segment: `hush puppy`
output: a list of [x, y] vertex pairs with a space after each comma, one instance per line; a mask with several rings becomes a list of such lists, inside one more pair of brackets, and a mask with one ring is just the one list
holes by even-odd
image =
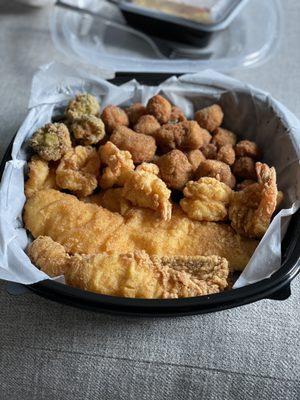
[[213, 105], [200, 110], [195, 113], [195, 119], [199, 124], [201, 127], [209, 131], [210, 132], [212, 132], [219, 127], [222, 123], [224, 115], [222, 110], [220, 106], [216, 104]]
[[172, 107], [169, 101], [160, 95], [156, 95], [150, 99], [147, 104], [147, 112], [152, 115], [157, 119], [160, 124], [164, 124], [168, 122], [170, 118], [172, 109]]
[[247, 140], [243, 140], [239, 142], [238, 142], [235, 147], [236, 156], [239, 157], [248, 157], [252, 158], [256, 160], [260, 159], [262, 157], [262, 153], [260, 149], [258, 147], [255, 142]]
[[147, 135], [154, 136], [158, 129], [161, 127], [159, 123], [155, 117], [151, 115], [143, 115], [134, 126], [133, 130], [139, 133], [142, 133]]
[[126, 112], [119, 107], [112, 105], [108, 105], [110, 106], [105, 107], [102, 113], [101, 118], [105, 125], [106, 130], [110, 135], [116, 127], [121, 126], [128, 126], [129, 124], [129, 120], [127, 115]]
[[126, 150], [130, 152], [134, 163], [151, 162], [156, 152], [156, 148], [155, 139], [151, 136], [140, 133], [137, 133], [130, 129], [124, 126], [118, 126], [114, 131], [109, 140], [116, 145], [120, 150]]
[[132, 126], [134, 126], [142, 116], [147, 114], [147, 112], [146, 108], [143, 104], [139, 103], [134, 103], [129, 107], [125, 109], [125, 111], [127, 115], [129, 120], [129, 124]]
[[173, 150], [168, 153], [162, 156], [158, 159], [157, 164], [159, 168], [159, 175], [169, 188], [181, 190], [191, 177], [192, 173], [192, 167], [188, 160], [187, 156], [179, 150]]
[[226, 164], [220, 161], [214, 160], [204, 160], [200, 165], [195, 174], [197, 180], [202, 177], [209, 177], [214, 178], [227, 185], [231, 188], [235, 187], [236, 182], [235, 178], [231, 171], [230, 167]]

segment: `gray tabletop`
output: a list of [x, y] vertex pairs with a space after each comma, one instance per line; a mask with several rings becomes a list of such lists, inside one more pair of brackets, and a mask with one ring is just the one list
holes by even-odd
[[[188, 400], [193, 399], [277, 399], [300, 400], [300, 308], [299, 304], [300, 278], [293, 281], [291, 298], [283, 302], [266, 300], [239, 308], [211, 315], [166, 319], [133, 319], [108, 316], [71, 308], [45, 300], [31, 293], [16, 296], [8, 295], [5, 282], [0, 283], [0, 400], [83, 399], [157, 399], [171, 398]], [[35, 10], [11, 2], [0, 0], [0, 150], [1, 156], [25, 115], [32, 75], [39, 64], [61, 57], [53, 49], [47, 23], [49, 9]], [[298, 0], [285, 0], [284, 5], [285, 28], [280, 50], [275, 57], [262, 66], [242, 72], [236, 72], [234, 76], [270, 92], [300, 117], [300, 27], [299, 22], [300, 6]]]

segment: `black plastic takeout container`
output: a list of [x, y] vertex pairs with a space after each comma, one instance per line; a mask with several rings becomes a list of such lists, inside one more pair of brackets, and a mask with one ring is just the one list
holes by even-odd
[[[287, 232], [282, 242], [282, 267], [269, 278], [244, 287], [212, 295], [181, 299], [159, 300], [139, 299], [123, 298], [93, 293], [74, 288], [52, 280], [46, 280], [26, 287], [43, 297], [70, 305], [99, 312], [131, 316], [156, 317], [179, 316], [209, 313], [224, 310], [255, 302], [262, 299], [281, 300], [287, 299], [291, 293], [290, 284], [300, 271], [300, 209], [291, 218]], [[154, 85], [159, 83], [165, 76], [134, 75], [140, 83]], [[0, 168], [0, 179], [3, 174], [5, 163], [11, 159], [12, 142], [2, 160]], [[120, 84], [133, 78], [126, 75], [119, 75], [110, 82]]]

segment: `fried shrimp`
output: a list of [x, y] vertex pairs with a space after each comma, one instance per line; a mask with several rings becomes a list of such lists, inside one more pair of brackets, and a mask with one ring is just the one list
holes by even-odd
[[180, 201], [180, 205], [184, 212], [191, 218], [200, 221], [222, 221], [226, 219], [228, 214], [228, 207], [232, 194], [232, 190], [225, 184], [213, 178], [205, 177], [199, 179], [197, 182], [189, 181], [183, 191], [185, 197]]
[[27, 198], [31, 197], [35, 193], [40, 190], [47, 189], [57, 189], [56, 181], [55, 168], [49, 167], [48, 162], [44, 161], [38, 155], [34, 155], [28, 164], [28, 178], [25, 184], [25, 194]]
[[265, 233], [270, 223], [272, 215], [276, 209], [278, 190], [277, 192], [276, 179], [276, 173], [274, 167], [270, 168], [268, 165], [257, 162], [256, 165], [256, 170], [258, 182], [248, 186], [239, 192], [235, 192], [229, 206], [229, 217], [231, 224], [235, 231], [244, 236], [252, 238], [261, 238]]
[[94, 191], [97, 186], [97, 178], [99, 173], [100, 161], [97, 151], [91, 147], [77, 146], [68, 151], [62, 159], [56, 171], [56, 182], [59, 187], [63, 189], [67, 189], [74, 193], [80, 197], [84, 197], [89, 195]]
[[84, 145], [90, 145], [98, 143], [105, 135], [105, 127], [103, 121], [99, 118], [98, 118], [93, 115], [84, 115], [77, 119], [72, 123], [71, 128], [72, 132], [74, 136], [78, 141]]
[[87, 93], [83, 93], [77, 95], [74, 99], [70, 101], [65, 111], [65, 114], [68, 119], [72, 121], [85, 115], [92, 115], [96, 116], [99, 115], [100, 106], [96, 97]]
[[40, 157], [46, 161], [56, 161], [60, 159], [71, 147], [71, 142], [70, 135], [68, 129], [66, 125], [62, 123], [48, 123], [43, 127], [37, 130], [29, 141], [30, 146]]
[[162, 219], [166, 221], [171, 219], [172, 206], [170, 200], [171, 191], [167, 187], [165, 183], [158, 177], [159, 169], [157, 165], [148, 163], [144, 163], [137, 167], [135, 171], [131, 173], [125, 182], [122, 195], [134, 205], [159, 211]]
[[104, 145], [99, 147], [99, 153], [101, 162], [107, 165], [102, 174], [99, 180], [99, 184], [101, 188], [105, 189], [115, 186], [123, 186], [126, 180], [129, 173], [134, 170], [134, 165], [131, 154], [128, 151], [120, 150], [110, 141]]

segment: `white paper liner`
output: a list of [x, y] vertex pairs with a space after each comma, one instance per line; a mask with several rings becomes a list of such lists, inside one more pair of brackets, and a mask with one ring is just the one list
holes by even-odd
[[264, 237], [234, 287], [240, 287], [271, 276], [281, 266], [281, 241], [290, 217], [299, 208], [300, 202], [300, 122], [294, 115], [267, 93], [233, 79], [210, 70], [177, 78], [173, 77], [156, 87], [143, 86], [133, 80], [119, 87], [115, 86], [100, 78], [58, 63], [52, 63], [42, 67], [34, 76], [29, 104], [30, 111], [18, 132], [13, 145], [12, 160], [6, 163], [0, 189], [0, 279], [29, 284], [50, 278], [32, 264], [24, 251], [30, 240], [22, 224], [22, 210], [25, 202], [24, 189], [24, 175], [26, 168], [27, 153], [25, 143], [35, 130], [51, 120], [52, 116], [59, 113], [69, 100], [79, 92], [88, 92], [97, 96], [101, 101], [101, 107], [111, 104], [126, 106], [137, 101], [144, 103], [154, 94], [161, 92], [171, 101], [182, 108], [188, 117], [192, 118], [195, 110], [218, 101], [225, 112], [224, 126], [237, 134], [244, 139], [254, 140], [264, 151], [264, 161], [276, 167], [279, 189], [284, 192], [284, 209], [277, 214]]

